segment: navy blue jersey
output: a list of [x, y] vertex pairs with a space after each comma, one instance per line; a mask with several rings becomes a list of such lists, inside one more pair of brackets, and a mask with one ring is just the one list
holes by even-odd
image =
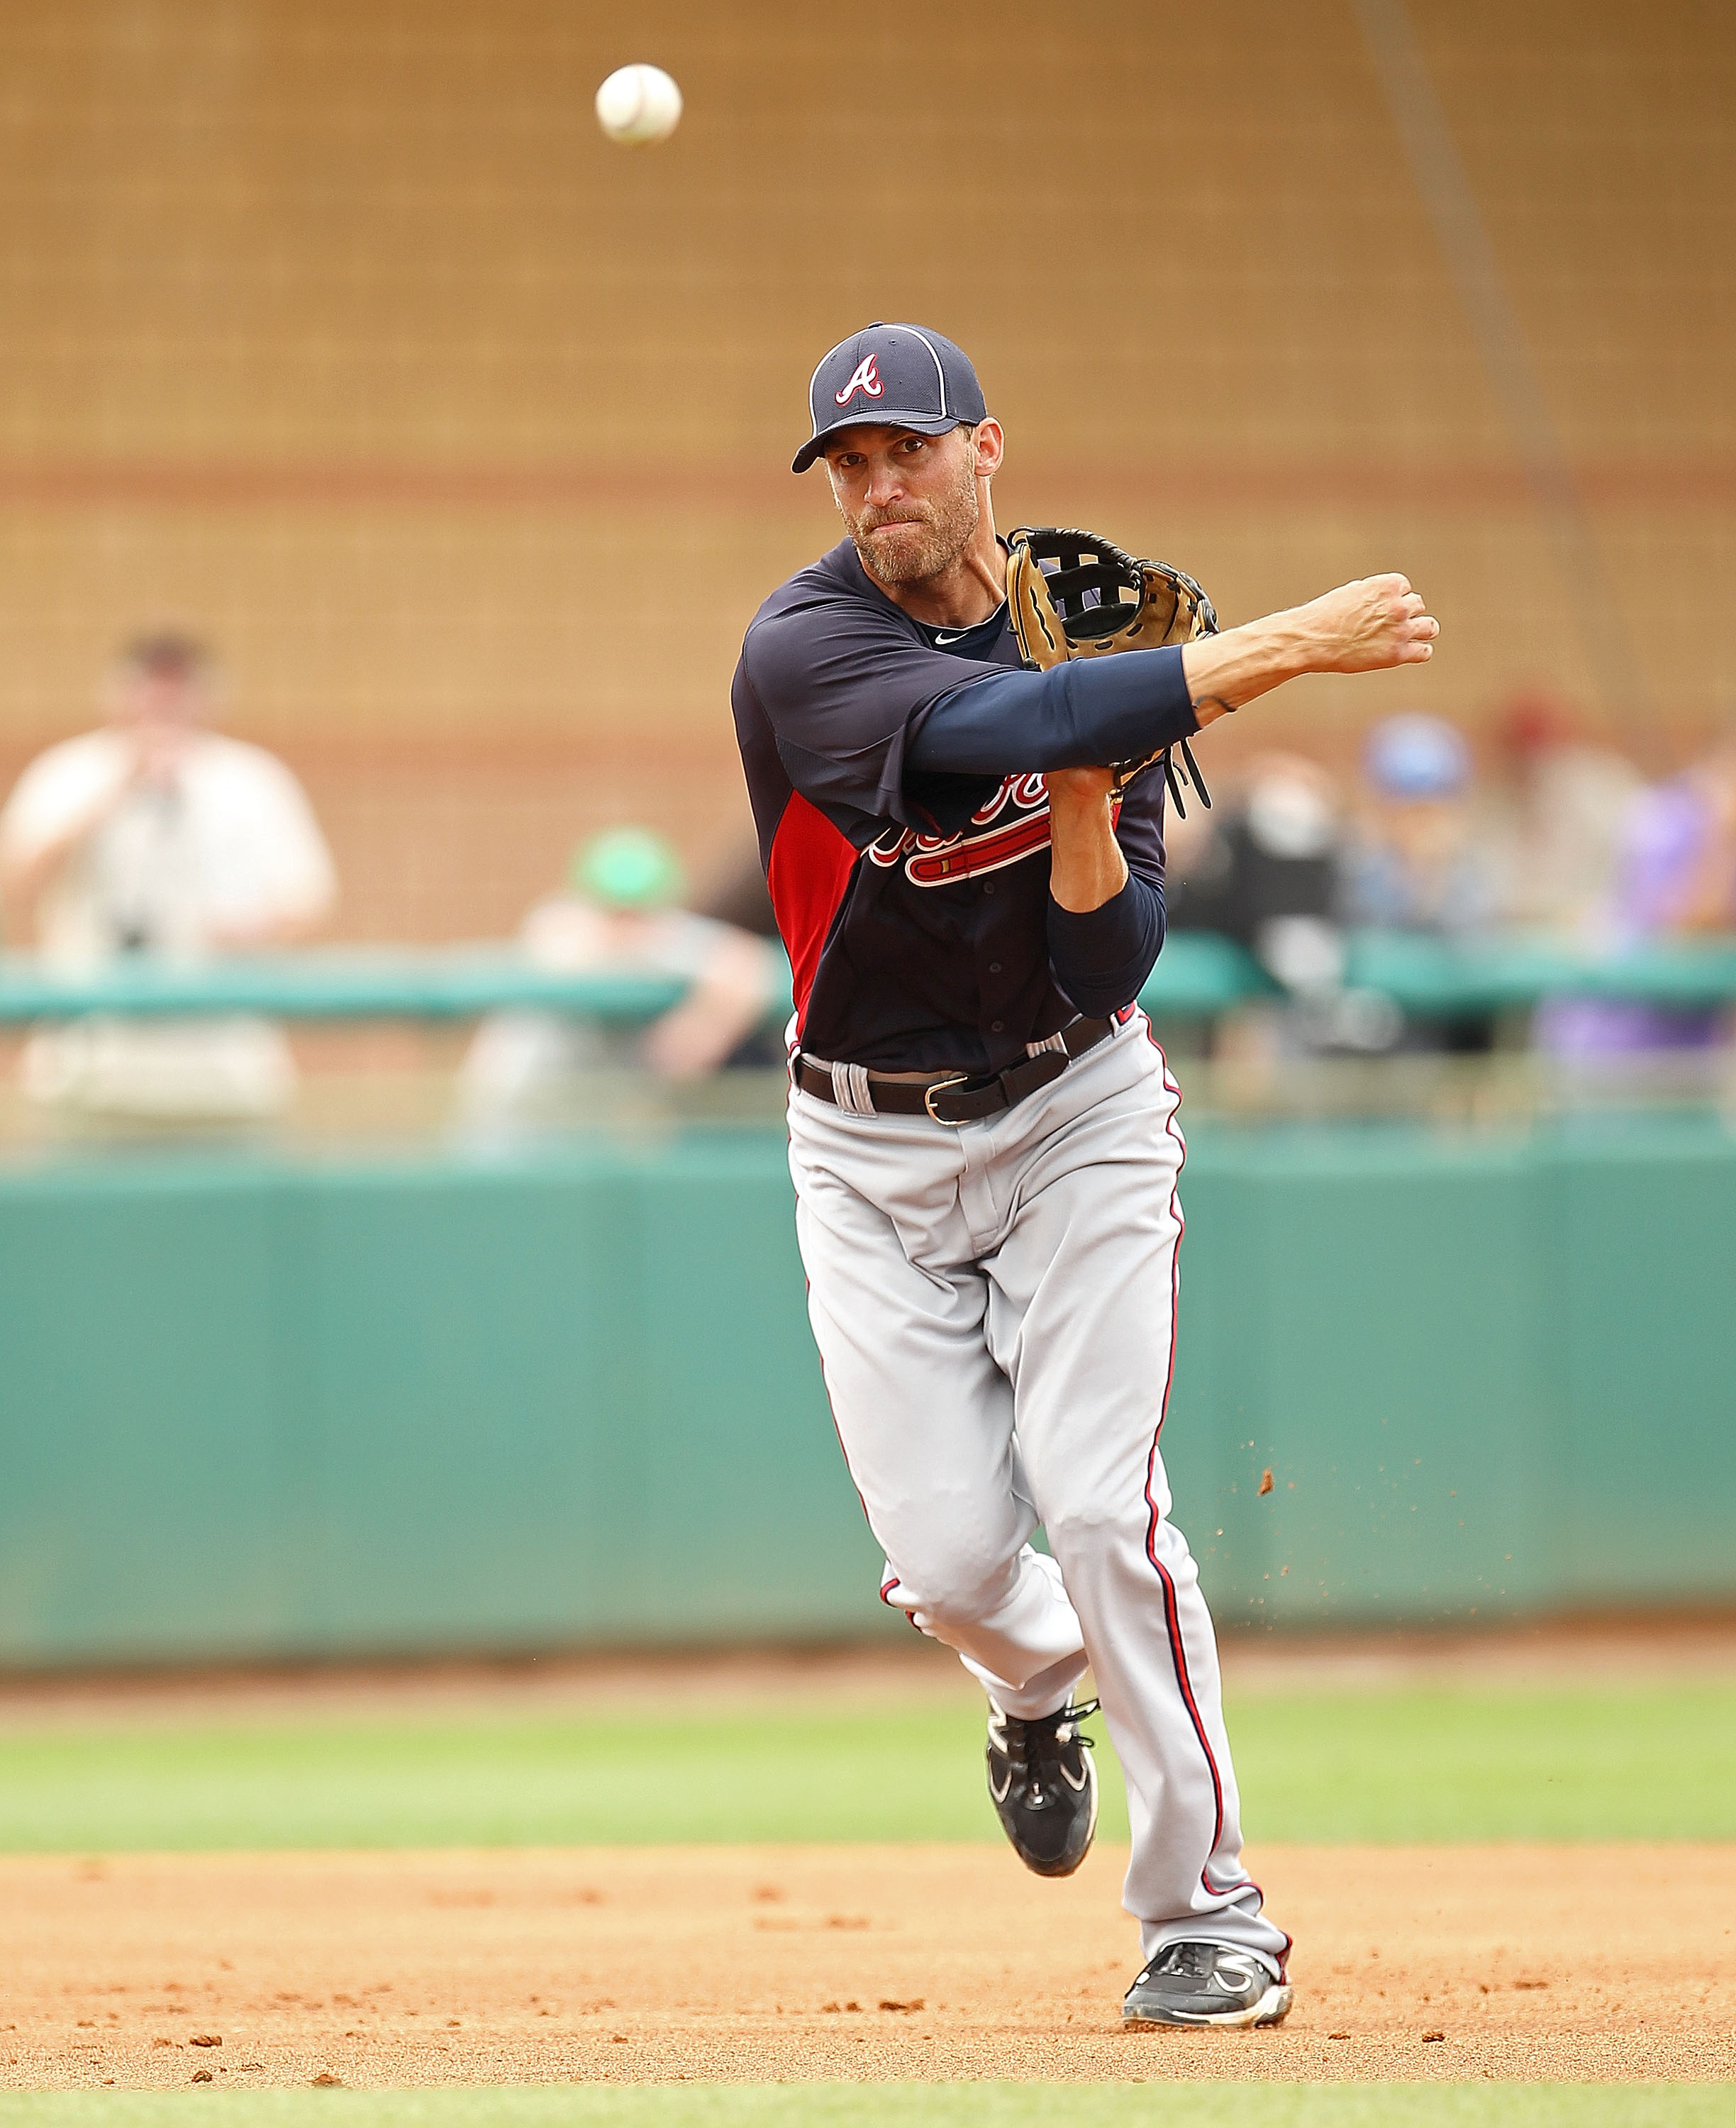
[[1126, 1004], [1138, 990], [1161, 943], [1164, 776], [1155, 767], [1134, 779], [1122, 798], [1115, 831], [1131, 872], [1127, 888], [1103, 910], [1070, 916], [1050, 896], [1049, 822], [1043, 769], [1127, 758], [1197, 729], [1178, 651], [1134, 653], [1025, 674], [1005, 612], [963, 632], [926, 629], [885, 596], [847, 540], [774, 592], [748, 627], [731, 696], [773, 909], [793, 966], [800, 1045], [812, 1055], [881, 1070], [999, 1071], [1077, 1015]]

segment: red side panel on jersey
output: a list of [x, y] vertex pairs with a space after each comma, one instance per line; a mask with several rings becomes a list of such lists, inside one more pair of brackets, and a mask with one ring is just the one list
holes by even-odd
[[793, 792], [776, 828], [767, 868], [767, 882], [777, 923], [792, 965], [798, 1026], [803, 1022], [827, 935], [846, 892], [859, 856], [847, 838], [799, 792]]

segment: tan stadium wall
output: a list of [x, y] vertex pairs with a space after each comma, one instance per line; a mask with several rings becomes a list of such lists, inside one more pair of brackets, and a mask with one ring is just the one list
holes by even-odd
[[[767, 588], [836, 535], [821, 476], [790, 477], [809, 369], [826, 344], [876, 315], [927, 320], [970, 349], [1012, 438], [1002, 515], [1086, 522], [1192, 568], [1235, 620], [1377, 567], [1404, 567], [1430, 595], [1447, 632], [1428, 672], [1292, 690], [1256, 727], [1343, 758], [1369, 715], [1415, 705], [1481, 725], [1506, 688], [1547, 680], [1655, 765], [1677, 759], [1736, 704], [1727, 591], [1735, 555], [1736, 18], [1715, 5], [1412, 1], [1412, 17], [1643, 678], [1622, 701], [1588, 660], [1564, 582], [1348, 0], [1071, 11], [1032, 4], [829, 12], [791, 4], [597, 6], [552, 0], [65, 0], [50, 9], [3, 0], [0, 18], [0, 777], [87, 719], [93, 674], [116, 637], [142, 622], [182, 620], [208, 633], [232, 669], [231, 727], [277, 747], [307, 777], [339, 849], [348, 935], [443, 937], [508, 927], [581, 830], [628, 813], [663, 818], [702, 866], [743, 821], [724, 696], [742, 625]], [[628, 154], [598, 135], [590, 99], [605, 71], [643, 57], [677, 75], [688, 109], [667, 146]], [[1253, 742], [1254, 720], [1211, 743], [1221, 758]]]

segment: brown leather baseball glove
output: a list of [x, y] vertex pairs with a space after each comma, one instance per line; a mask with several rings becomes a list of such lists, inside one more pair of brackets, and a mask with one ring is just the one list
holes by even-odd
[[[1010, 534], [1007, 577], [1009, 615], [1024, 663], [1029, 669], [1045, 669], [1070, 659], [1176, 644], [1218, 631], [1219, 623], [1209, 598], [1192, 577], [1165, 563], [1136, 559], [1098, 535], [1079, 529], [1021, 526]], [[1181, 786], [1186, 781], [1208, 809], [1212, 801], [1187, 741], [1183, 740], [1179, 769], [1167, 746], [1140, 758], [1111, 763], [1117, 792], [1145, 768], [1160, 760], [1178, 814], [1185, 818]]]

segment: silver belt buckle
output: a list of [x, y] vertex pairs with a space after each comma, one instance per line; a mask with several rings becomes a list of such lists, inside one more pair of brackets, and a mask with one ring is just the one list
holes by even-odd
[[932, 1104], [935, 1095], [954, 1086], [969, 1084], [970, 1074], [960, 1074], [948, 1079], [939, 1081], [924, 1090], [923, 1102], [925, 1111], [930, 1119], [945, 1128], [962, 1128], [965, 1119], [951, 1120], [936, 1114]]

